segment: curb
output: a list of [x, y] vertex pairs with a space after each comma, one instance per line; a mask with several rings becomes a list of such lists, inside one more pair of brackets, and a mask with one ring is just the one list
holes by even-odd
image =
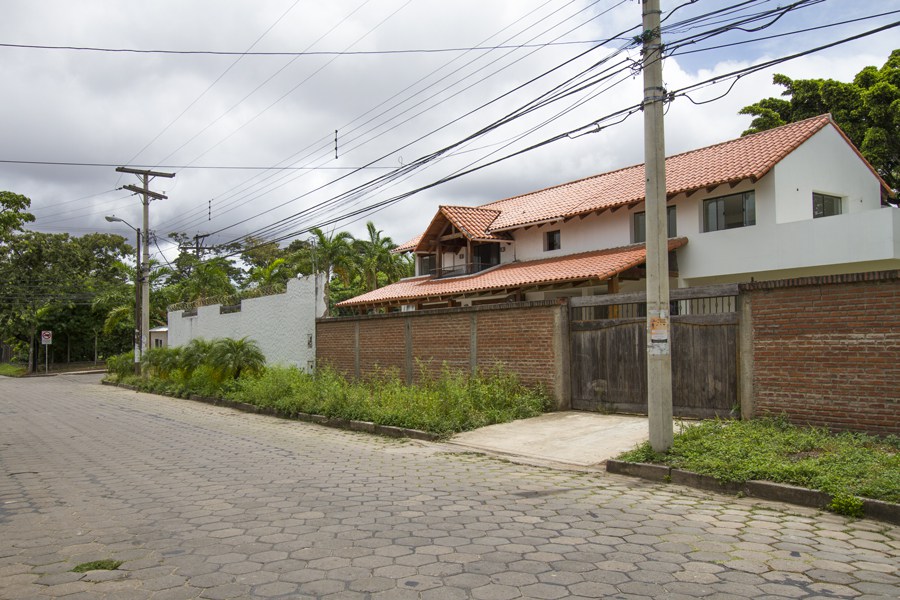
[[[756, 498], [792, 504], [824, 510], [832, 502], [832, 496], [824, 492], [796, 486], [766, 481], [748, 481], [744, 483], [721, 482], [712, 477], [661, 465], [625, 462], [611, 459], [606, 462], [607, 473], [617, 474], [635, 477], [657, 482], [673, 483], [699, 489], [727, 494], [742, 494]], [[900, 526], [900, 505], [873, 499], [861, 498], [865, 517], [894, 524]]]
[[[262, 407], [254, 405], [220, 398], [191, 395], [187, 398], [169, 396], [238, 410], [244, 412], [266, 415], [284, 419], [308, 422], [334, 428], [369, 433], [397, 438], [407, 438], [425, 441], [437, 441], [441, 439], [440, 435], [425, 431], [385, 425], [379, 425], [372, 422], [351, 420], [342, 418], [330, 418], [326, 416], [304, 413], [289, 413], [281, 411], [274, 407]], [[107, 385], [135, 391], [139, 391], [136, 386], [106, 381], [101, 381], [101, 385]]]

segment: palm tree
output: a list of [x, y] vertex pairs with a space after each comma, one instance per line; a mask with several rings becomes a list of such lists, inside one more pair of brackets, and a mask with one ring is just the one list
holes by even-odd
[[179, 357], [179, 364], [186, 378], [189, 378], [194, 371], [202, 365], [209, 363], [214, 342], [205, 340], [202, 338], [194, 338], [182, 348]]
[[262, 287], [283, 284], [296, 275], [292, 266], [283, 258], [277, 258], [267, 265], [261, 265], [252, 268], [246, 283], [248, 287]]
[[365, 289], [369, 291], [379, 288], [379, 273], [386, 273], [390, 282], [390, 273], [393, 262], [393, 257], [391, 250], [396, 247], [391, 238], [382, 236], [382, 231], [377, 229], [372, 221], [368, 221], [366, 225], [368, 234], [368, 240], [356, 240], [353, 247], [357, 252], [357, 259]]
[[222, 378], [239, 378], [242, 373], [260, 373], [265, 367], [265, 357], [256, 342], [245, 337], [238, 340], [230, 338], [224, 338], [214, 341], [210, 355], [210, 364], [218, 372]]
[[314, 235], [315, 239], [311, 250], [313, 261], [314, 272], [322, 273], [324, 278], [323, 293], [325, 301], [325, 310], [322, 316], [327, 316], [330, 310], [330, 283], [333, 277], [340, 277], [345, 283], [349, 282], [353, 268], [353, 259], [352, 248], [353, 238], [348, 232], [339, 232], [326, 235], [320, 228], [314, 228], [309, 231]]

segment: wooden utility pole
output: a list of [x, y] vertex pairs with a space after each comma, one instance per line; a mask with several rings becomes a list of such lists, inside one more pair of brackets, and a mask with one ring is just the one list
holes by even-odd
[[660, 452], [668, 450], [673, 442], [672, 384], [669, 294], [668, 240], [667, 230], [664, 125], [663, 113], [666, 94], [662, 79], [662, 47], [660, 29], [660, 0], [642, 0], [643, 14], [643, 57], [645, 152], [646, 246], [647, 346], [648, 406], [650, 444], [654, 450]]
[[152, 199], [167, 199], [164, 194], [154, 192], [149, 189], [149, 182], [151, 177], [159, 177], [172, 178], [176, 174], [148, 170], [134, 169], [126, 167], [117, 167], [116, 171], [122, 173], [129, 173], [138, 175], [142, 182], [142, 187], [126, 184], [123, 188], [142, 195], [143, 215], [143, 225], [142, 229], [143, 237], [143, 251], [141, 265], [141, 345], [143, 353], [149, 348], [149, 281], [150, 277], [149, 252], [149, 204]]

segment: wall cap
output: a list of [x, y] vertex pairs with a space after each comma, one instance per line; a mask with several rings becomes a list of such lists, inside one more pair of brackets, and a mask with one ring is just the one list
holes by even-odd
[[900, 269], [894, 270], [853, 273], [833, 275], [815, 276], [767, 281], [752, 282], [739, 284], [740, 292], [789, 288], [853, 283], [868, 282], [883, 282], [900, 280]]

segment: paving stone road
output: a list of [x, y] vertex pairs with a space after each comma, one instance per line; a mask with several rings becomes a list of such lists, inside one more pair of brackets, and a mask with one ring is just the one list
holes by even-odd
[[[555, 598], [897, 598], [900, 594], [900, 529], [873, 521], [855, 521], [802, 508], [718, 495], [598, 473], [581, 473], [522, 465], [457, 451], [446, 445], [388, 439], [100, 386], [96, 376], [63, 376], [28, 380], [0, 378], [0, 598], [132, 599], [321, 598], [422, 600]], [[101, 558], [125, 561], [118, 570], [71, 573], [72, 566]]]

